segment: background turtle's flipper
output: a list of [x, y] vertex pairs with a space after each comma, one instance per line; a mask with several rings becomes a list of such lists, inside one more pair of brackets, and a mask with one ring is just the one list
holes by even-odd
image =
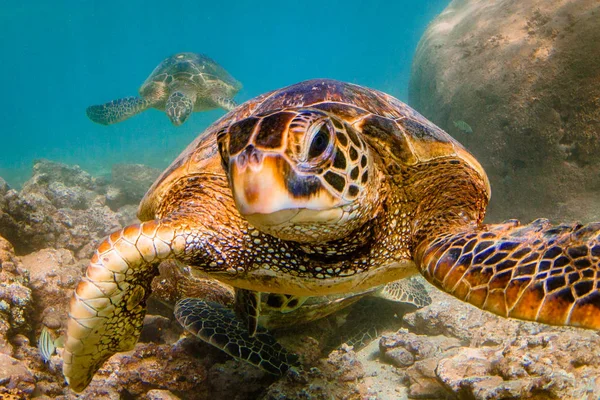
[[484, 225], [477, 229], [446, 235], [419, 245], [416, 254], [416, 262], [426, 279], [446, 292], [486, 310], [505, 316], [557, 325], [567, 325], [600, 329], [600, 223], [553, 226], [546, 220], [537, 220], [528, 225], [520, 226], [517, 220], [495, 225]]
[[140, 224], [132, 225], [114, 233], [101, 243], [91, 260], [84, 276], [77, 286], [71, 299], [67, 329], [67, 336], [63, 353], [63, 372], [67, 381], [74, 391], [82, 391], [90, 382], [94, 374], [113, 353], [132, 349], [139, 337], [146, 309], [146, 301], [150, 293], [150, 286], [152, 279], [158, 272], [157, 265], [161, 260], [181, 251], [186, 242], [178, 240], [173, 229], [158, 221], [150, 221]]
[[151, 102], [148, 100], [136, 97], [128, 97], [109, 102], [101, 105], [94, 105], [87, 108], [86, 113], [90, 120], [99, 124], [108, 125], [120, 122], [146, 110], [147, 108], [151, 106]]
[[218, 96], [214, 96], [213, 99], [218, 106], [228, 111], [230, 111], [237, 107], [237, 104], [233, 99], [225, 97]]
[[427, 292], [426, 288], [422, 282], [419, 281], [423, 278], [416, 276], [388, 283], [374, 293], [374, 296], [380, 297], [392, 301], [411, 304], [417, 307], [423, 307], [431, 304], [432, 299]]
[[284, 348], [263, 328], [259, 326], [254, 336], [250, 336], [246, 324], [237, 318], [233, 310], [223, 305], [194, 298], [187, 298], [179, 301], [175, 307], [175, 316], [182, 326], [202, 340], [224, 351], [231, 356], [248, 362], [272, 374], [282, 375], [291, 368], [298, 366], [298, 356], [289, 352]]

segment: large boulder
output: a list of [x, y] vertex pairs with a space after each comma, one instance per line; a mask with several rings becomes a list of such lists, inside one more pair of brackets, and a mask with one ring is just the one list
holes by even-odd
[[421, 39], [414, 58], [409, 91], [409, 103], [425, 116], [457, 138], [477, 157], [489, 174], [493, 193], [489, 214], [491, 220], [514, 218], [528, 220], [538, 217], [547, 217], [556, 220], [574, 220], [587, 221], [600, 219], [600, 79], [600, 3], [596, 0], [454, 0], [428, 27]]

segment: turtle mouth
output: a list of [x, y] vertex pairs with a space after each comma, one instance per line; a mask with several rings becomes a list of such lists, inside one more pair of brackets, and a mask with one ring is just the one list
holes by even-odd
[[314, 224], [331, 225], [339, 223], [343, 218], [344, 212], [341, 206], [327, 209], [319, 210], [304, 208], [284, 209], [269, 213], [257, 213], [247, 214], [245, 217], [252, 225], [263, 228], [268, 227], [275, 228], [280, 226], [295, 225], [310, 225]]
[[249, 224], [264, 233], [286, 241], [292, 241], [304, 243], [320, 243], [339, 238], [341, 232], [345, 231], [344, 227], [346, 220], [350, 217], [351, 213], [344, 211], [344, 207], [335, 207], [333, 208], [318, 210], [306, 208], [298, 208], [284, 209], [268, 213], [252, 213], [245, 216]]

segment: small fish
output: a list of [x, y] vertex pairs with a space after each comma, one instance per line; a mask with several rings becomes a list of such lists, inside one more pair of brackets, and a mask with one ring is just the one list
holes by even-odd
[[52, 356], [55, 352], [57, 347], [64, 347], [64, 336], [61, 336], [55, 340], [51, 336], [49, 331], [45, 326], [41, 332], [38, 341], [38, 348], [44, 363], [48, 363]]
[[460, 121], [453, 121], [454, 126], [460, 130], [465, 133], [472, 134], [473, 132], [471, 126], [464, 121], [462, 120], [458, 120]]

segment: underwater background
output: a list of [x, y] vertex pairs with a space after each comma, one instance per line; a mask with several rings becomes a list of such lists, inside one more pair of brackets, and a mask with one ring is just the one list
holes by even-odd
[[152, 110], [127, 121], [108, 127], [92, 123], [85, 115], [85, 107], [127, 96], [135, 96], [143, 81], [162, 60], [175, 53], [187, 51], [207, 54], [245, 86], [235, 99], [240, 103], [265, 92], [311, 78], [333, 78], [380, 89], [406, 101], [411, 61], [418, 41], [428, 22], [448, 4], [448, 0], [422, 1], [238, 1], [180, 1], [174, 2], [153, 1], [57, 1], [3, 2], [0, 8], [0, 49], [3, 55], [0, 68], [5, 96], [0, 97], [2, 147], [7, 149], [0, 158], [0, 175], [12, 186], [19, 187], [31, 174], [32, 160], [42, 158], [76, 164], [93, 174], [106, 174], [115, 162], [142, 163], [163, 169], [200, 132], [225, 112], [221, 110], [196, 113], [181, 127], [174, 127], [162, 112]]
[[[194, 113], [182, 126], [174, 127], [164, 112], [152, 109], [110, 127], [91, 122], [86, 115], [86, 107], [137, 94], [139, 87], [160, 62], [176, 52], [206, 53], [244, 86], [234, 98], [239, 104], [263, 93], [310, 78], [333, 78], [384, 91], [402, 100], [463, 144], [479, 161], [490, 179], [492, 194], [485, 223], [497, 223], [516, 217], [526, 226], [536, 218], [549, 218], [555, 228], [541, 242], [563, 232], [572, 245], [579, 234], [595, 236], [573, 253], [581, 259], [564, 267], [591, 278], [579, 289], [597, 296], [599, 260], [600, 182], [600, 0], [271, 1], [250, 2], [186, 1], [114, 1], [0, 2], [0, 35], [2, 91], [0, 102], [0, 399], [108, 399], [277, 400], [286, 399], [403, 400], [411, 398], [488, 400], [498, 398], [599, 400], [600, 394], [600, 336], [596, 330], [543, 324], [499, 317], [441, 292], [420, 277], [410, 278], [426, 287], [413, 301], [391, 302], [384, 298], [339, 295], [344, 307], [315, 296], [303, 306], [323, 302], [333, 314], [324, 316], [323, 308], [303, 313], [262, 313], [278, 343], [301, 357], [306, 368], [302, 375], [276, 376], [234, 358], [187, 333], [172, 315], [175, 299], [194, 291], [222, 304], [232, 305], [232, 289], [207, 293], [204, 287], [181, 278], [191, 271], [174, 262], [162, 262], [154, 281], [141, 337], [132, 351], [115, 354], [101, 366], [88, 388], [78, 395], [64, 381], [61, 353], [71, 297], [99, 244], [110, 234], [136, 222], [139, 201], [161, 172], [195, 137], [226, 112], [220, 109]], [[552, 282], [565, 283], [561, 272]]]

